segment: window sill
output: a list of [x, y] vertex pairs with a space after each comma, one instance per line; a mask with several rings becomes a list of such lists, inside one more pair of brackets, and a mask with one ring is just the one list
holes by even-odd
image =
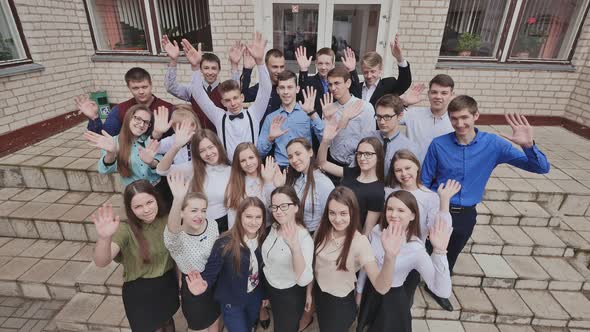
[[475, 62], [467, 61], [463, 62], [457, 61], [438, 61], [434, 68], [439, 69], [482, 69], [507, 70], [552, 71], [575, 72], [575, 68], [572, 64], [552, 63], [515, 63], [511, 62], [501, 63], [495, 63]]
[[[96, 62], [135, 62], [158, 63], [169, 63], [171, 59], [164, 55], [131, 55], [104, 54], [96, 54], [91, 57], [91, 61]], [[178, 58], [178, 63], [188, 63], [187, 59], [183, 56]]]
[[0, 68], [0, 78], [30, 73], [35, 72], [39, 72], [45, 70], [45, 67], [42, 65], [34, 63], [30, 63], [26, 64], [18, 65], [8, 67]]

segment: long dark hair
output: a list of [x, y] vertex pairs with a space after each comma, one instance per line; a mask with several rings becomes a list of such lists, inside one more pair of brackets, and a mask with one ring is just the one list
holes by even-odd
[[258, 197], [246, 197], [241, 202], [236, 212], [236, 219], [234, 224], [231, 229], [221, 236], [229, 239], [223, 250], [223, 255], [230, 255], [233, 259], [235, 272], [239, 274], [240, 270], [241, 248], [248, 248], [244, 241], [244, 237], [246, 233], [242, 224], [242, 215], [247, 208], [253, 206], [261, 209], [263, 219], [257, 235], [259, 245], [261, 246], [266, 235], [266, 212], [264, 204]]
[[241, 167], [239, 157], [240, 153], [249, 149], [254, 153], [258, 161], [257, 176], [261, 179], [261, 174], [262, 160], [255, 145], [250, 142], [243, 142], [238, 144], [234, 152], [232, 163], [230, 176], [225, 193], [224, 202], [226, 207], [234, 209], [237, 209], [241, 201], [246, 195], [246, 174]]
[[230, 165], [225, 151], [217, 135], [209, 129], [201, 129], [196, 131], [192, 138], [191, 145], [191, 149], [193, 172], [192, 191], [199, 192], [203, 192], [206, 175], [206, 164], [200, 156], [199, 147], [200, 142], [204, 139], [209, 139], [218, 151], [218, 164]]
[[[300, 206], [300, 201], [296, 194], [295, 190], [291, 187], [286, 186], [282, 186], [274, 189], [271, 194], [271, 205], [272, 203], [272, 197], [278, 194], [283, 194], [289, 197], [293, 203], [299, 207], [298, 211], [295, 215], [295, 220], [296, 224], [305, 227], [303, 219], [303, 210]], [[278, 223], [274, 217], [274, 216], [271, 212], [271, 219], [272, 223], [276, 223], [278, 226]]]
[[415, 216], [413, 220], [410, 221], [407, 227], [406, 236], [406, 240], [409, 242], [413, 235], [414, 236], [420, 237], [421, 232], [420, 227], [420, 222], [419, 207], [416, 199], [413, 194], [405, 190], [400, 190], [391, 193], [386, 199], [384, 207], [379, 223], [381, 230], [383, 230], [388, 227], [388, 223], [386, 217], [386, 212], [388, 203], [390, 199], [394, 197], [398, 199], [407, 206], [410, 210]]
[[[376, 162], [376, 168], [375, 172], [379, 182], [384, 183], [384, 157], [383, 146], [379, 139], [375, 137], [365, 137], [359, 141], [356, 150], [357, 152], [360, 146], [360, 145], [364, 143], [368, 144], [372, 146], [376, 154], [377, 161]], [[355, 155], [355, 161], [358, 166], [358, 161], [359, 157]]]
[[[153, 113], [148, 106], [141, 104], [137, 104], [128, 109], [123, 120], [120, 133], [118, 137], [118, 145], [119, 149], [117, 153], [117, 171], [124, 177], [130, 177], [132, 173], [130, 162], [131, 156], [131, 150], [133, 143], [136, 139], [132, 133], [130, 128], [130, 124], [135, 114], [139, 111], [147, 112], [150, 116], [150, 127], [153, 120]], [[149, 125], [146, 129], [146, 134], [149, 129]]]
[[412, 162], [417, 166], [417, 170], [416, 183], [419, 189], [422, 185], [420, 177], [421, 171], [421, 167], [420, 162], [414, 153], [407, 149], [401, 149], [395, 152], [390, 164], [389, 173], [386, 179], [385, 186], [389, 187], [394, 188], [398, 186], [401, 187], [401, 185], [395, 176], [394, 164], [398, 161], [403, 159], [408, 160]]
[[[311, 157], [310, 163], [306, 175], [306, 181], [300, 202], [300, 209], [302, 212], [305, 208], [305, 203], [309, 192], [311, 191], [312, 215], [315, 208], [314, 198], [315, 184], [314, 172], [318, 167], [315, 157]], [[296, 171], [289, 163], [286, 180], [286, 185], [292, 187], [295, 183], [297, 179], [301, 176], [301, 172]], [[287, 150], [291, 145], [298, 143], [302, 145], [307, 151], [313, 151], [311, 143], [304, 138], [301, 137], [290, 140], [286, 147]]]
[[151, 262], [149, 244], [143, 234], [142, 231], [144, 223], [134, 213], [131, 206], [131, 202], [134, 196], [141, 193], [145, 193], [153, 196], [156, 201], [158, 207], [158, 211], [156, 218], [161, 217], [167, 213], [163, 210], [163, 205], [159, 195], [155, 190], [154, 186], [148, 181], [141, 179], [133, 182], [126, 187], [123, 196], [125, 209], [127, 217], [127, 223], [138, 243], [140, 257], [145, 265]]
[[318, 228], [315, 234], [314, 247], [314, 268], [315, 266], [315, 257], [319, 252], [325, 248], [331, 231], [333, 227], [329, 219], [329, 206], [331, 201], [335, 201], [348, 206], [349, 212], [350, 222], [346, 230], [344, 244], [336, 262], [337, 270], [347, 271], [346, 265], [347, 259], [354, 235], [360, 228], [360, 210], [357, 198], [352, 190], [343, 186], [337, 186], [330, 194], [327, 199], [327, 203]]

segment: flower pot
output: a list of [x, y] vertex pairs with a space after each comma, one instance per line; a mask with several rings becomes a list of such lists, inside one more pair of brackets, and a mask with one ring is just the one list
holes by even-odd
[[469, 51], [461, 51], [457, 54], [460, 56], [471, 56], [471, 54], [472, 52], [468, 50]]

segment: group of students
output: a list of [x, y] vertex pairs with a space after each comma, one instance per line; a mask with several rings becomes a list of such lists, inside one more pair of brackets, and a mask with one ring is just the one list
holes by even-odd
[[[300, 77], [285, 68], [285, 60], [280, 50], [265, 51], [266, 42], [258, 32], [249, 44], [236, 43], [228, 50], [233, 78], [219, 83], [220, 59], [182, 39], [182, 49], [193, 70], [190, 85], [177, 84], [175, 74], [181, 46], [165, 37], [161, 42], [170, 60], [165, 77], [166, 91], [192, 105], [172, 105], [153, 95], [149, 72], [134, 67], [124, 76], [133, 98], [114, 107], [104, 122], [99, 119], [97, 105], [84, 96], [76, 98], [77, 108], [90, 119], [84, 138], [103, 152], [97, 167], [101, 173], [119, 172], [125, 189], [123, 196], [127, 222], [122, 223], [109, 204], [103, 205], [93, 217], [98, 237], [93, 260], [100, 267], [114, 260], [124, 265], [123, 303], [132, 331], [174, 331], [173, 315], [181, 305], [191, 330], [219, 332], [220, 316], [229, 332], [251, 331], [258, 321], [266, 329], [271, 308], [275, 331], [301, 331], [311, 325], [315, 311], [321, 331], [348, 331], [357, 318], [357, 331], [410, 331], [412, 298], [422, 278], [426, 284], [425, 290], [446, 310], [451, 310], [451, 274], [457, 258], [470, 236], [476, 223], [476, 206], [482, 199], [485, 185], [495, 166], [504, 162], [538, 174], [550, 171], [547, 159], [534, 143], [532, 128], [522, 115], [505, 115], [514, 133], [503, 138], [474, 128], [479, 115], [476, 101], [468, 96], [454, 96], [454, 81], [446, 74], [435, 75], [428, 87], [429, 108], [407, 107], [420, 101], [424, 85], [411, 86], [410, 65], [403, 57], [397, 36], [389, 47], [399, 66], [398, 78], [382, 78], [382, 58], [374, 51], [360, 57], [364, 83], [358, 80], [355, 52], [347, 48], [340, 66], [336, 66], [334, 51], [325, 47], [315, 53], [316, 76], [307, 75], [312, 59], [301, 46], [296, 53]], [[260, 83], [250, 87], [250, 74], [256, 65]], [[237, 70], [243, 58], [242, 76]], [[400, 132], [400, 125], [406, 125], [406, 134]]]

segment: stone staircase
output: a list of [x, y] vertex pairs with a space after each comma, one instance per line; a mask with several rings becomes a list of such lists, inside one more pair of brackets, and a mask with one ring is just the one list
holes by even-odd
[[[590, 252], [590, 159], [589, 142], [558, 127], [535, 127], [537, 142], [552, 162], [552, 171], [546, 175], [536, 175], [503, 165], [496, 169], [486, 188], [484, 200], [478, 207], [478, 225], [457, 263], [453, 277], [453, 312], [444, 311], [419, 287], [412, 310], [414, 331], [590, 331], [590, 301], [586, 295], [590, 288], [590, 271], [588, 267]], [[97, 268], [91, 261], [95, 233], [90, 217], [102, 203], [109, 201], [123, 214], [121, 186], [117, 175], [101, 175], [96, 172], [96, 163], [99, 153], [91, 149], [81, 137], [85, 127], [79, 126], [0, 159], [0, 296], [67, 302], [53, 320], [52, 329], [63, 331], [130, 331], [120, 295], [122, 287], [122, 267], [114, 262], [105, 268]], [[186, 326], [181, 313], [177, 313], [176, 322], [179, 331], [186, 331]], [[490, 131], [505, 131], [504, 127], [481, 128]], [[320, 331], [315, 322], [308, 331]]]

